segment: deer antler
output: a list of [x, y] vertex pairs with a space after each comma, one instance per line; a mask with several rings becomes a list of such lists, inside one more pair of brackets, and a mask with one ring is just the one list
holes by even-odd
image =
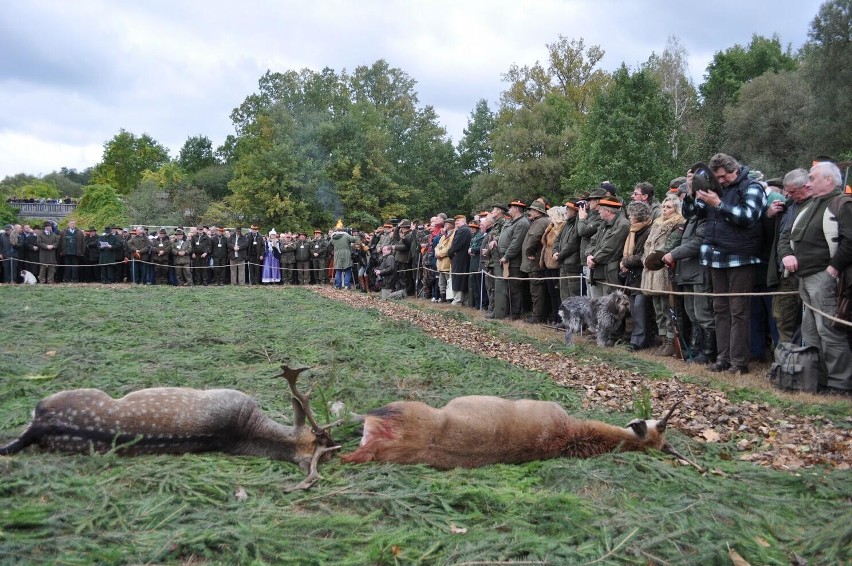
[[[311, 426], [314, 433], [318, 435], [342, 423], [342, 419], [323, 426], [319, 425], [315, 418], [310, 405], [310, 391], [306, 394], [300, 393], [296, 387], [296, 381], [299, 375], [310, 367], [298, 367], [292, 368], [286, 364], [282, 364], [282, 373], [277, 376], [284, 377], [288, 382], [292, 397], [302, 409], [303, 417], [307, 419]], [[297, 425], [303, 424], [304, 420], [300, 420], [297, 415]]]
[[322, 478], [318, 472], [318, 463], [321, 457], [325, 454], [332, 451], [338, 450], [342, 447], [339, 445], [328, 447], [317, 447], [311, 460], [309, 475], [301, 482], [295, 486], [286, 489], [285, 492], [288, 493], [299, 490], [306, 490], [313, 486], [316, 482]]

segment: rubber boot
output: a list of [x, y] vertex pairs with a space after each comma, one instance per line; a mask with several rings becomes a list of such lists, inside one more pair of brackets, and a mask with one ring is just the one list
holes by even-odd
[[702, 347], [702, 352], [708, 359], [708, 363], [714, 362], [716, 360], [717, 350], [715, 331], [705, 332], [703, 348]]
[[687, 360], [687, 363], [705, 364], [709, 363], [709, 360], [703, 352], [704, 340], [704, 336], [703, 329], [695, 324], [693, 327], [693, 333], [691, 338], [690, 349], [692, 356], [691, 358]]

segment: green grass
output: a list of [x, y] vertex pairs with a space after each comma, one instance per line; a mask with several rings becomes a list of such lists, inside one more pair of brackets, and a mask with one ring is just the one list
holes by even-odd
[[[838, 564], [852, 561], [852, 472], [817, 469], [788, 474], [729, 459], [730, 445], [694, 445], [674, 432], [674, 440], [716, 473], [703, 476], [658, 454], [613, 454], [587, 460], [557, 460], [443, 472], [419, 466], [374, 465], [346, 466], [335, 459], [320, 468], [324, 479], [309, 492], [285, 493], [304, 476], [293, 464], [215, 454], [171, 457], [68, 456], [31, 449], [0, 461], [0, 563], [69, 564], [175, 563], [304, 564], [442, 564], [505, 562], [564, 564], [727, 564], [729, 547], [754, 564], [788, 564], [795, 554], [814, 564]], [[415, 399], [439, 406], [457, 395], [484, 394], [557, 400], [580, 417], [580, 393], [554, 385], [545, 376], [440, 343], [406, 322], [389, 321], [371, 310], [355, 310], [299, 289], [51, 288], [0, 288], [0, 314], [6, 337], [0, 349], [0, 443], [20, 434], [39, 398], [63, 389], [96, 386], [115, 396], [150, 386], [231, 387], [253, 394], [268, 415], [287, 423], [292, 417], [286, 384], [274, 375], [281, 357], [315, 368], [300, 379], [302, 389], [312, 384], [315, 412], [326, 416], [325, 404], [340, 400], [357, 413], [396, 399]], [[333, 432], [348, 452], [360, 439], [360, 428], [350, 424]], [[494, 334], [520, 341], [515, 331], [494, 326]], [[626, 415], [593, 414], [621, 425]], [[249, 496], [242, 502], [234, 495], [241, 487]]]

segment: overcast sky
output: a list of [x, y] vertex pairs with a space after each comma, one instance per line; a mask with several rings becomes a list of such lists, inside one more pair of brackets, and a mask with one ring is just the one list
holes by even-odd
[[457, 142], [477, 101], [485, 97], [493, 111], [505, 86], [500, 77], [512, 64], [529, 65], [547, 60], [546, 45], [562, 35], [604, 48], [603, 69], [614, 70], [623, 62], [634, 68], [664, 49], [668, 36], [677, 35], [688, 51], [692, 78], [698, 86], [713, 55], [736, 44], [747, 45], [754, 33], [769, 37], [775, 33], [796, 51], [807, 39], [808, 28], [822, 2], [818, 0], [644, 0], [434, 1], [308, 0], [304, 1], [144, 0], [31, 0], [4, 2], [0, 15], [0, 178], [22, 172], [41, 176], [64, 166], [80, 169], [95, 165], [102, 158], [103, 144], [123, 129], [139, 136], [146, 132], [176, 155], [188, 136], [205, 135], [217, 146], [234, 130], [228, 115], [253, 91], [263, 72], [331, 68], [339, 72], [384, 59], [414, 78], [421, 106], [432, 104], [451, 138]]

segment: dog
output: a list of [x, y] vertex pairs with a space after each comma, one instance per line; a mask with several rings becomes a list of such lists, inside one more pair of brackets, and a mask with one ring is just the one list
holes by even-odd
[[573, 345], [573, 334], [582, 331], [584, 327], [597, 330], [597, 345], [601, 347], [613, 346], [611, 336], [618, 328], [629, 310], [629, 301], [627, 295], [620, 291], [615, 291], [600, 298], [578, 297], [570, 297], [563, 302], [558, 309], [558, 313], [566, 329], [565, 341], [568, 346]]
[[30, 272], [26, 270], [21, 270], [20, 275], [24, 284], [34, 285], [37, 284], [37, 278]]

